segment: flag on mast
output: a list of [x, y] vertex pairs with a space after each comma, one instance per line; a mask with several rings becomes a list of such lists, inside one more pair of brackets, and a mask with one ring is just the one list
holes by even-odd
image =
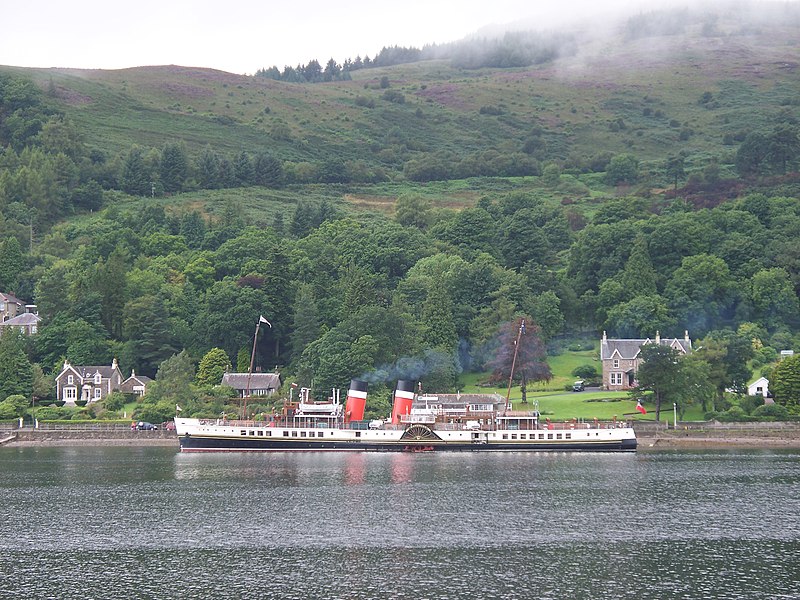
[[644, 407], [641, 403], [641, 400], [637, 400], [637, 404], [636, 409], [638, 411], [643, 415], [647, 413], [646, 409]]
[[176, 412], [182, 412], [182, 408], [177, 404], [176, 405]]
[[259, 323], [263, 323], [267, 324], [271, 329], [272, 327], [272, 325], [262, 314], [259, 319]]

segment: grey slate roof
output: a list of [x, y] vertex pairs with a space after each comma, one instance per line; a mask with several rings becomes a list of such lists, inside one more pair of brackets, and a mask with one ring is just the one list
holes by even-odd
[[4, 322], [0, 324], [4, 326], [26, 326], [37, 325], [41, 321], [41, 317], [33, 313], [23, 313]]
[[[280, 375], [276, 373], [252, 373], [250, 381], [250, 390], [273, 389], [277, 389], [281, 386]], [[237, 390], [247, 390], [248, 373], [224, 373], [221, 383]]]
[[120, 391], [125, 392], [132, 392], [135, 385], [140, 385], [144, 387], [150, 384], [153, 380], [146, 376], [133, 374], [123, 381], [120, 385]]
[[107, 365], [103, 366], [73, 366], [71, 367], [84, 379], [91, 378], [99, 371], [102, 377], [107, 379], [112, 377], [117, 369], [116, 367]]
[[1, 299], [7, 302], [14, 303], [20, 306], [24, 306], [24, 303], [13, 295], [14, 294], [0, 292], [0, 299]]
[[[600, 356], [601, 361], [610, 359], [614, 357], [616, 351], [620, 359], [633, 359], [638, 356], [641, 346], [647, 343], [657, 343], [654, 339], [647, 338], [643, 339], [619, 339], [609, 338], [601, 341]], [[691, 342], [685, 339], [675, 338], [660, 338], [659, 343], [663, 346], [670, 346], [682, 353], [688, 353], [692, 351]]]

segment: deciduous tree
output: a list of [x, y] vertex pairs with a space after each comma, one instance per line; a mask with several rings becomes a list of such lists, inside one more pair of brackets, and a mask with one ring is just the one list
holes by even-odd
[[769, 377], [769, 387], [774, 396], [774, 399], [776, 403], [786, 407], [791, 414], [800, 414], [800, 356], [796, 355], [782, 359], [773, 370]]
[[200, 385], [207, 386], [219, 385], [225, 372], [232, 371], [232, 366], [229, 356], [220, 348], [212, 348], [203, 357], [200, 362], [197, 374], [197, 381]]
[[522, 401], [527, 403], [527, 381], [548, 381], [553, 377], [550, 368], [546, 361], [546, 351], [539, 326], [528, 316], [522, 316], [502, 325], [498, 331], [498, 341], [496, 357], [486, 365], [493, 370], [489, 380], [494, 383], [507, 383], [513, 374], [513, 381], [521, 381]]

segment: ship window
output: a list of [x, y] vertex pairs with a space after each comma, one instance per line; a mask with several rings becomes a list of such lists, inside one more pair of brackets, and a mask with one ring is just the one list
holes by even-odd
[[562, 439], [562, 434], [558, 433], [560, 434], [556, 434], [556, 439]]
[[300, 437], [305, 437], [307, 436], [307, 432], [305, 431], [301, 431], [300, 433]]
[[503, 434], [502, 437], [502, 439], [508, 439], [508, 434]]
[[298, 436], [298, 432], [296, 431], [292, 431], [291, 433], [292, 437], [296, 437]]
[[361, 432], [356, 430], [355, 435], [356, 438], [360, 438], [361, 436]]
[[255, 431], [254, 430], [250, 430], [249, 433], [250, 436], [254, 436], [255, 435]]
[[317, 437], [322, 437], [324, 436], [324, 432], [320, 431], [318, 432], [317, 433]]
[[271, 431], [267, 431], [266, 434], [267, 437], [271, 437]]
[[257, 435], [262, 437], [264, 436], [264, 432], [261, 430], [259, 430]]
[[525, 434], [520, 434], [520, 439], [526, 439], [527, 437], [527, 435]]
[[571, 439], [571, 433], [566, 433], [565, 436], [566, 439]]
[[284, 437], [288, 437], [289, 436], [289, 432], [287, 431], [283, 431], [283, 435]]
[[538, 436], [539, 439], [544, 439], [544, 434], [542, 433], [541, 432]]
[[511, 437], [511, 439], [517, 439], [517, 434], [512, 434]]
[[240, 430], [240, 435], [245, 436], [247, 435], [247, 431], [245, 430]]
[[547, 439], [553, 439], [553, 435], [552, 433], [548, 433], [547, 435]]

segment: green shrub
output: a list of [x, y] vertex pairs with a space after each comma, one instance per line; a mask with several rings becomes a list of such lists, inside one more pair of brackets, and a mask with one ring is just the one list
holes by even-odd
[[0, 403], [0, 419], [12, 419], [23, 415], [29, 403], [27, 399], [23, 396], [18, 394], [10, 395]]
[[774, 404], [766, 404], [759, 406], [753, 410], [752, 415], [759, 418], [768, 418], [776, 420], [787, 420], [790, 416], [787, 408], [781, 405], [772, 403]]
[[598, 374], [595, 365], [584, 364], [577, 367], [572, 371], [572, 375], [579, 379], [589, 380], [598, 378]]
[[107, 410], [114, 411], [120, 410], [126, 405], [127, 401], [125, 394], [118, 392], [114, 392], [105, 398], [103, 402], [104, 406]]

